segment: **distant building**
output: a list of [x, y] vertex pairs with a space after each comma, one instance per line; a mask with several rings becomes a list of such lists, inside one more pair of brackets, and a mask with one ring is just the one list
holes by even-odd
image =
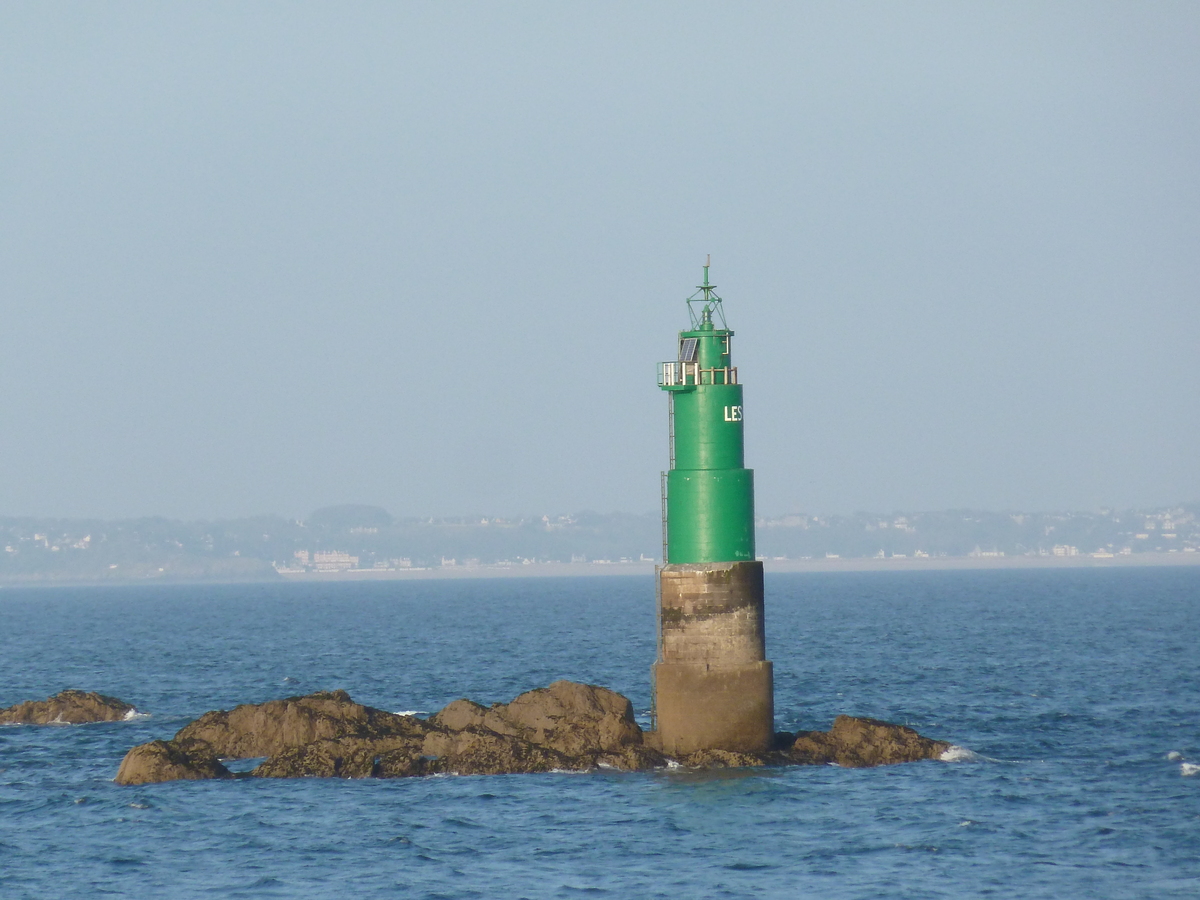
[[313, 555], [313, 564], [318, 572], [343, 571], [358, 567], [359, 558], [340, 551], [316, 551]]

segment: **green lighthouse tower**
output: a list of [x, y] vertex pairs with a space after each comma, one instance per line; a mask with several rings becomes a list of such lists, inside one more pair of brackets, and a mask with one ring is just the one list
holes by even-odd
[[709, 264], [705, 262], [703, 282], [687, 301], [691, 327], [679, 333], [677, 359], [659, 364], [658, 384], [669, 396], [671, 466], [664, 483], [664, 564], [658, 569], [659, 625], [658, 655], [653, 670], [657, 730], [664, 752], [682, 754], [701, 749], [756, 751], [769, 749], [773, 738], [773, 684], [771, 663], [765, 659], [762, 564], [755, 558], [754, 535], [753, 471], [744, 467], [743, 389], [732, 361], [731, 344], [734, 333], [727, 327], [721, 299], [709, 281]]

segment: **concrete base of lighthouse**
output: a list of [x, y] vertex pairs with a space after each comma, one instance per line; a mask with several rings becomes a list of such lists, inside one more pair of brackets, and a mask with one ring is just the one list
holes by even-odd
[[750, 752], [770, 750], [774, 735], [772, 664], [765, 659], [762, 564], [758, 561], [667, 565], [659, 570], [660, 657], [653, 667], [658, 742], [666, 754], [681, 755], [706, 748]]

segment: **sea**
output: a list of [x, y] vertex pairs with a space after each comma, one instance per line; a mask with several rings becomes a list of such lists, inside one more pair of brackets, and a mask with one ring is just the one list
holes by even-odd
[[110, 725], [0, 727], [0, 898], [25, 898], [797, 898], [1200, 898], [1200, 567], [790, 574], [767, 576], [767, 642], [775, 668], [778, 729], [826, 729], [838, 713], [883, 718], [957, 745], [950, 758], [874, 769], [818, 767], [437, 777], [391, 780], [250, 780], [119, 787], [112, 780], [129, 747], [173, 733], [205, 711], [340, 687], [367, 705], [424, 716], [463, 696], [489, 704], [562, 678], [604, 685], [630, 697], [643, 724], [648, 721], [655, 628], [652, 578], [621, 577], [0, 589], [0, 707], [74, 688], [111, 694], [136, 705], [140, 716]]

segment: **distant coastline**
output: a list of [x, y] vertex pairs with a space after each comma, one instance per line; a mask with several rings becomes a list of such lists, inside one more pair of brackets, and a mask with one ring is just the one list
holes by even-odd
[[[1144, 552], [1134, 555], [1096, 558], [1090, 555], [1065, 557], [1025, 556], [1016, 557], [842, 558], [763, 560], [765, 573], [912, 571], [1034, 569], [1101, 569], [1168, 566], [1200, 566], [1200, 553], [1169, 552], [1165, 553]], [[328, 572], [283, 573], [281, 580], [304, 582], [340, 581], [410, 581], [414, 580], [531, 577], [591, 577], [653, 575], [655, 564], [650, 562], [576, 563], [545, 562], [522, 565], [499, 565], [455, 566], [402, 570], [347, 570]]]
[[[317, 510], [305, 521], [268, 516], [233, 520], [185, 522], [158, 518], [114, 521], [0, 517], [0, 586], [178, 583], [244, 583], [649, 575], [664, 551], [660, 515], [580, 513], [560, 516], [396, 519], [379, 507], [343, 506]], [[1063, 513], [957, 511], [829, 516], [793, 515], [755, 520], [757, 551], [769, 572], [840, 572], [1184, 566], [1200, 564], [1200, 503], [1152, 509]]]
[[[48, 574], [0, 581], [0, 590], [33, 587], [88, 587], [163, 584], [223, 584], [386, 582], [423, 581], [427, 580], [643, 576], [649, 578], [654, 574], [655, 562], [590, 563], [537, 562], [523, 565], [460, 565], [440, 567], [400, 569], [350, 569], [322, 572], [275, 573], [245, 576], [194, 578], [151, 576], [129, 579], [82, 580]], [[959, 571], [1000, 570], [1089, 570], [1200, 566], [1200, 553], [1167, 552], [1163, 553], [1145, 552], [1134, 555], [1097, 558], [1090, 556], [1061, 557], [1027, 556], [1018, 557], [842, 558], [763, 560], [766, 574]]]

